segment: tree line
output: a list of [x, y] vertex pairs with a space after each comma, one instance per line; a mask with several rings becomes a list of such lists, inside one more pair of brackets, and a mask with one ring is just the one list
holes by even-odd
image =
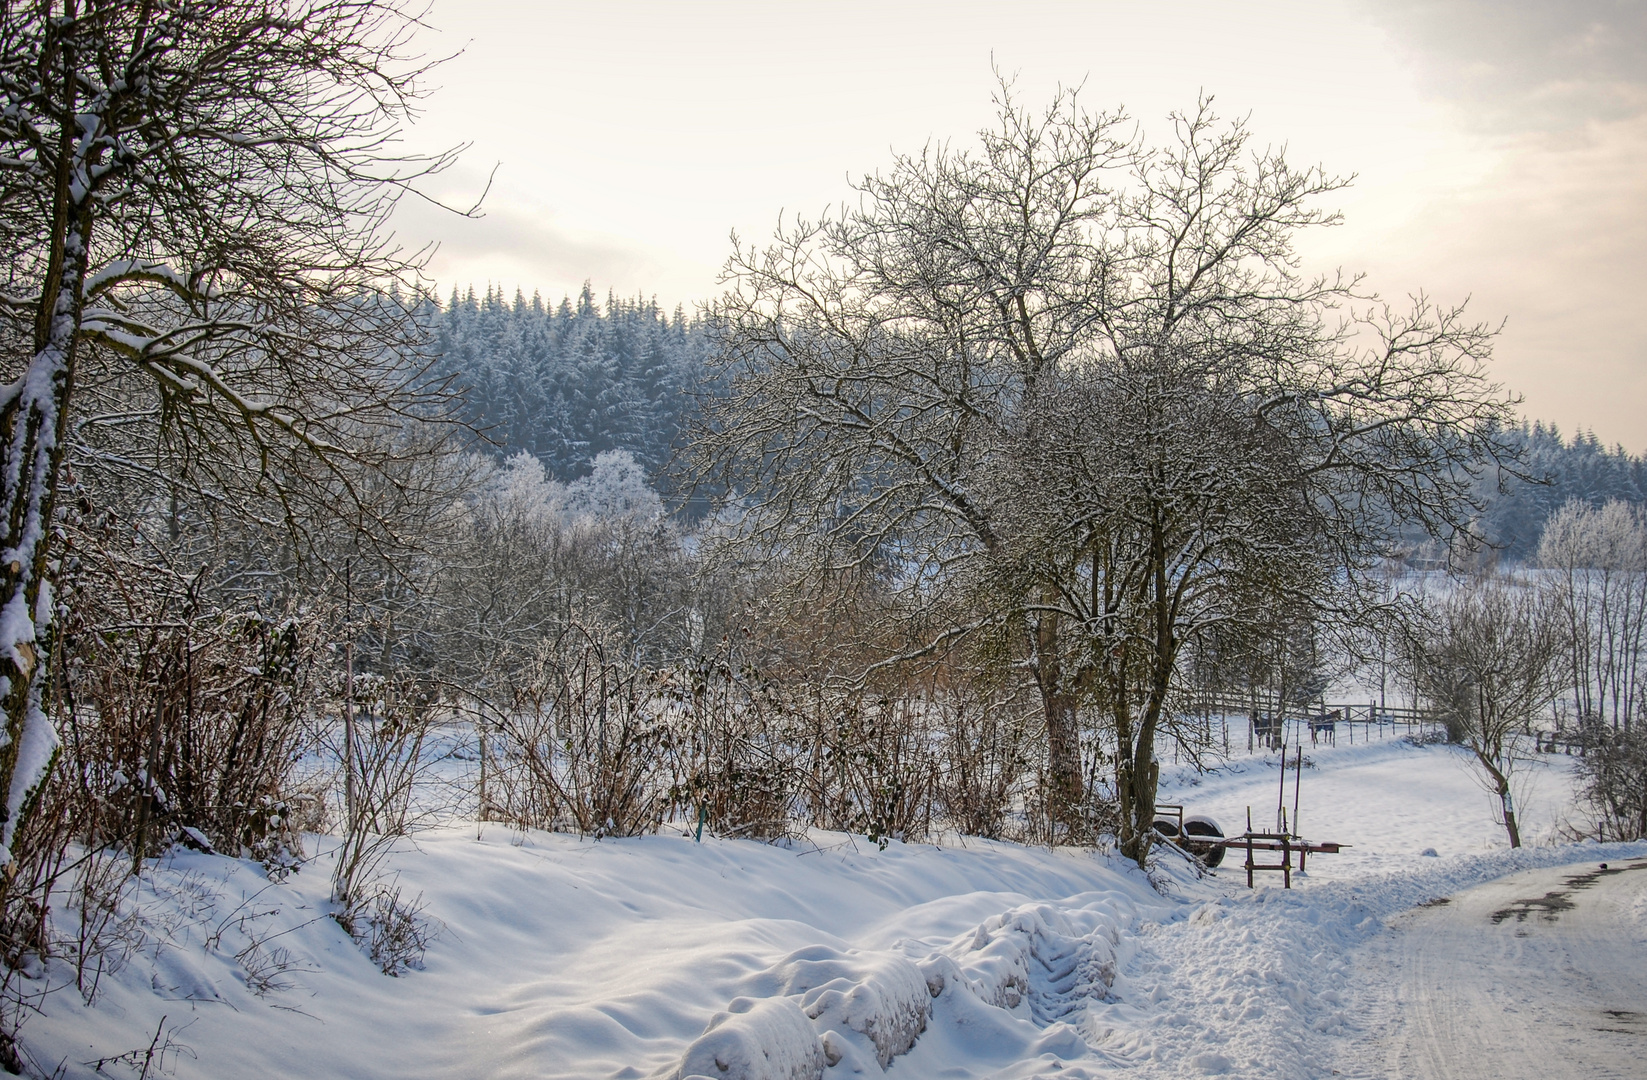
[[1618, 447], [1607, 448], [1592, 433], [1580, 432], [1567, 439], [1555, 426], [1524, 421], [1507, 436], [1516, 449], [1525, 477], [1505, 477], [1481, 493], [1485, 508], [1480, 526], [1495, 553], [1508, 561], [1525, 562], [1533, 559], [1547, 521], [1574, 499], [1596, 508], [1613, 501], [1639, 506], [1647, 505], [1647, 459]]
[[[438, 369], [460, 387], [466, 417], [483, 436], [475, 445], [500, 458], [523, 451], [542, 461], [555, 478], [566, 482], [586, 473], [597, 455], [608, 450], [628, 450], [661, 490], [673, 491], [678, 482], [670, 467], [682, 450], [701, 397], [726, 395], [726, 386], [712, 378], [706, 322], [679, 307], [666, 314], [653, 301], [609, 295], [601, 302], [587, 283], [578, 296], [550, 304], [539, 295], [506, 297], [501, 290], [452, 289], [445, 301], [430, 295], [418, 307]], [[1647, 505], [1647, 460], [1583, 431], [1567, 436], [1553, 425], [1523, 419], [1502, 434], [1520, 468], [1483, 476], [1473, 496], [1484, 506], [1476, 525], [1487, 547], [1503, 559], [1525, 563], [1533, 557], [1546, 520], [1572, 499], [1596, 506], [1613, 501]]]
[[587, 284], [575, 299], [563, 298], [557, 306], [517, 293], [512, 301], [490, 287], [483, 296], [454, 289], [444, 306], [431, 299], [420, 310], [439, 369], [464, 391], [465, 418], [502, 457], [524, 451], [541, 461], [558, 480], [569, 481], [588, 472], [601, 452], [624, 449], [641, 463], [655, 483], [664, 480], [707, 374], [704, 328], [679, 307], [667, 314], [650, 301], [609, 296], [602, 305]]

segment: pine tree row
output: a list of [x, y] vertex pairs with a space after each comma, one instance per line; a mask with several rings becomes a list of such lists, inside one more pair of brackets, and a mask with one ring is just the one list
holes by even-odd
[[680, 306], [667, 315], [653, 301], [610, 296], [600, 305], [587, 283], [576, 299], [564, 298], [557, 307], [517, 293], [511, 302], [498, 290], [454, 292], [444, 306], [431, 302], [428, 313], [442, 371], [465, 391], [469, 417], [504, 456], [523, 451], [539, 459], [558, 480], [570, 481], [588, 473], [596, 456], [607, 450], [627, 450], [656, 478], [667, 464], [703, 373], [704, 336], [700, 324], [689, 319]]

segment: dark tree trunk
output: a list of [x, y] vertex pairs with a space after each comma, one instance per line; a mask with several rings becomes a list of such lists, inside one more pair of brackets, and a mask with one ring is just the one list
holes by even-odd
[[1061, 660], [1058, 615], [1046, 614], [1034, 624], [1035, 672], [1041, 696], [1047, 729], [1049, 760], [1049, 813], [1054, 823], [1063, 827], [1067, 840], [1083, 840], [1081, 807], [1083, 799], [1080, 738], [1076, 695], [1069, 683]]
[[1507, 794], [1502, 797], [1504, 809], [1504, 819], [1510, 842], [1511, 848], [1518, 848], [1522, 846], [1521, 839], [1515, 813], [1511, 807]]

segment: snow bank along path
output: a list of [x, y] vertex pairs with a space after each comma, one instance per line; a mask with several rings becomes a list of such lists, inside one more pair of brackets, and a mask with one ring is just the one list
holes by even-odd
[[[161, 1024], [177, 1048], [163, 1064], [177, 1077], [448, 1077], [775, 1078], [1055, 1076], [1323, 1076], [1380, 1014], [1353, 974], [1353, 955], [1384, 935], [1385, 920], [1428, 900], [1521, 868], [1607, 858], [1596, 845], [1497, 850], [1479, 791], [1451, 749], [1391, 743], [1310, 752], [1303, 797], [1306, 833], [1357, 844], [1353, 854], [1313, 861], [1298, 890], [1246, 890], [1238, 870], [1202, 879], [1169, 857], [1155, 871], [1159, 892], [1133, 867], [1086, 852], [1037, 850], [970, 840], [965, 846], [873, 845], [825, 833], [796, 848], [662, 836], [600, 843], [489, 826], [478, 841], [472, 827], [423, 834], [396, 857], [401, 887], [442, 927], [421, 971], [385, 978], [326, 915], [327, 858], [272, 886], [254, 864], [185, 852], [148, 874], [121, 913], [152, 942], [103, 974], [96, 1006], [87, 1009], [72, 984], [49, 995], [22, 1032], [31, 1054], [67, 1077], [92, 1076], [96, 1059], [147, 1046]], [[1273, 805], [1276, 768], [1253, 759], [1163, 794], [1231, 819], [1223, 806]], [[1561, 762], [1544, 779], [1545, 802], [1523, 810], [1548, 823], [1567, 791]], [[80, 914], [66, 904], [55, 915], [69, 931]], [[1647, 855], [1643, 845], [1608, 853]]]
[[[1047, 1023], [1104, 994], [1117, 966], [1116, 944], [1142, 911], [1164, 905], [1143, 879], [1083, 852], [1052, 852], [979, 842], [949, 849], [894, 844], [884, 851], [836, 834], [797, 849], [666, 836], [596, 843], [489, 827], [478, 843], [472, 828], [424, 835], [397, 859], [404, 892], [422, 894], [427, 913], [443, 927], [421, 970], [393, 979], [380, 974], [326, 914], [326, 859], [273, 886], [255, 864], [183, 852], [149, 875], [126, 911], [158, 940], [103, 976], [96, 1007], [86, 1009], [72, 986], [51, 995], [23, 1032], [34, 1057], [73, 1076], [93, 1075], [82, 1063], [148, 1044], [163, 1016], [175, 1041], [191, 1050], [167, 1063], [182, 1077], [632, 1077], [674, 1075], [785, 1077], [879, 1073], [932, 1034], [933, 1014], [964, 998], [991, 1025], [986, 1039], [996, 1060], [1013, 1058], [1045, 1041]], [[65, 931], [79, 913], [64, 910]]]

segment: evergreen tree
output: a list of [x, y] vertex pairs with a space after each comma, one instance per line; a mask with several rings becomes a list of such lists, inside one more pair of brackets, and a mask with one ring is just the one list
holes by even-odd
[[1524, 479], [1515, 476], [1485, 477], [1477, 498], [1485, 505], [1480, 529], [1504, 559], [1520, 562], [1532, 558], [1548, 518], [1573, 499], [1597, 508], [1612, 500], [1634, 505], [1647, 505], [1647, 460], [1630, 454], [1621, 446], [1607, 447], [1591, 432], [1580, 431], [1569, 442], [1554, 425], [1523, 422], [1520, 428], [1509, 433], [1507, 441], [1521, 448]]
[[589, 473], [597, 456], [608, 451], [627, 451], [656, 482], [661, 480], [694, 399], [690, 395], [704, 375], [704, 335], [680, 307], [666, 315], [652, 299], [622, 299], [611, 293], [601, 305], [587, 282], [576, 298], [565, 297], [551, 309], [537, 293], [528, 301], [518, 289], [512, 300], [490, 286], [482, 296], [454, 289], [444, 307], [432, 299], [426, 312], [441, 359], [441, 370], [465, 390], [469, 419], [484, 432], [499, 458], [522, 450], [541, 460], [556, 478], [566, 483]]

